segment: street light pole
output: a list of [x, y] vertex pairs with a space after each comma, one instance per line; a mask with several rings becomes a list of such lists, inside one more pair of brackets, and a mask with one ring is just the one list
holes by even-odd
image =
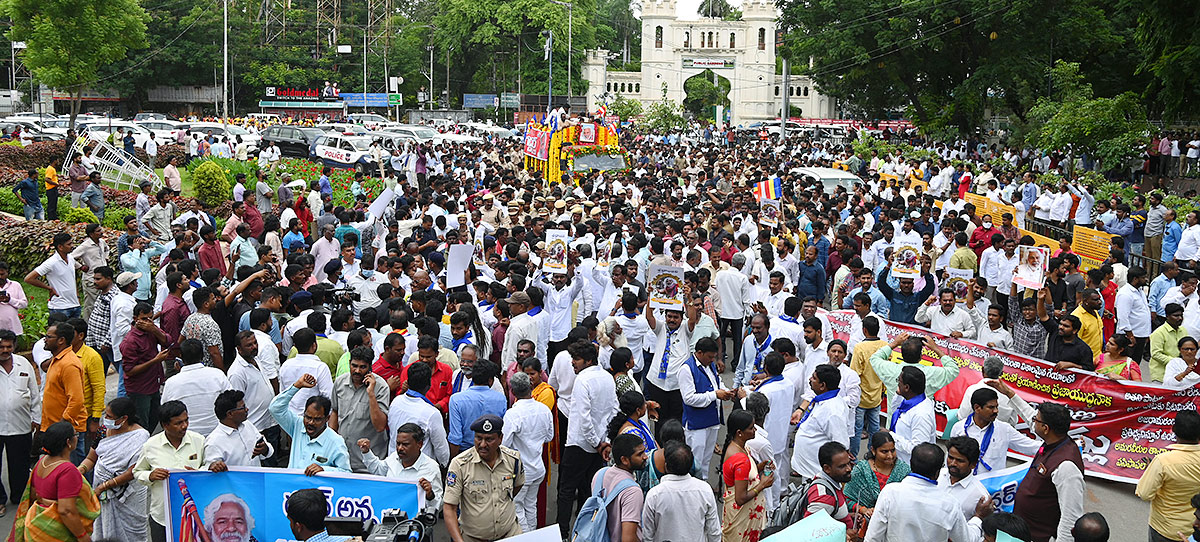
[[229, 60], [228, 33], [228, 0], [223, 0], [223, 73], [222, 96], [222, 106], [223, 110], [222, 121], [223, 128], [227, 137], [229, 133], [227, 124], [228, 116], [228, 88], [229, 84], [228, 80], [229, 76], [228, 69]]
[[544, 31], [548, 37], [545, 47], [545, 57], [548, 62], [548, 95], [547, 112], [548, 116], [553, 110], [552, 101], [553, 92], [552, 88], [553, 82], [553, 31], [551, 30]]
[[368, 69], [367, 66], [367, 35], [369, 26], [364, 26], [363, 35], [363, 112], [367, 114]]
[[572, 83], [572, 67], [573, 45], [573, 0], [567, 2], [556, 0], [550, 0], [553, 4], [568, 7], [568, 71], [567, 75], [568, 95], [568, 99], [573, 96]]

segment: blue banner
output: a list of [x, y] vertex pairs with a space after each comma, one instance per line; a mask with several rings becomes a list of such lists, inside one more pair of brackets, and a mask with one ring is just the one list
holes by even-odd
[[[381, 107], [385, 108], [389, 106], [387, 93], [366, 93], [366, 107]], [[364, 107], [364, 93], [354, 93], [342, 92], [340, 95], [346, 107]]]
[[485, 109], [495, 107], [496, 103], [496, 94], [463, 94], [463, 107], [466, 109]]
[[305, 476], [301, 470], [260, 468], [231, 468], [228, 472], [216, 473], [205, 470], [189, 471], [172, 471], [163, 486], [166, 491], [169, 515], [168, 535], [171, 542], [179, 540], [179, 527], [183, 524], [185, 503], [182, 487], [186, 488], [195, 504], [199, 519], [216, 542], [224, 532], [234, 531], [239, 539], [248, 540], [250, 536], [259, 542], [293, 541], [285, 509], [287, 496], [300, 489], [315, 488], [325, 492], [331, 516], [380, 520], [383, 510], [401, 509], [411, 518], [415, 517], [423, 504], [423, 492], [419, 491], [417, 484], [374, 476], [345, 473], [320, 473], [316, 476]]
[[1026, 463], [1002, 469], [976, 475], [986, 491], [991, 495], [993, 506], [998, 510], [1011, 513], [1013, 509], [1017, 487], [1024, 478], [1029, 469], [1030, 463]]

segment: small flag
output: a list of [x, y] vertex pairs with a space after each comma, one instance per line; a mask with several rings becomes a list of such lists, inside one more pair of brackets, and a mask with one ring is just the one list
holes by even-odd
[[180, 491], [184, 498], [182, 505], [182, 524], [180, 525], [178, 542], [208, 542], [209, 538], [204, 530], [199, 513], [185, 482], [181, 479], [177, 481]]
[[760, 201], [764, 199], [781, 199], [782, 193], [782, 183], [779, 177], [771, 180], [758, 182], [753, 190], [756, 199]]

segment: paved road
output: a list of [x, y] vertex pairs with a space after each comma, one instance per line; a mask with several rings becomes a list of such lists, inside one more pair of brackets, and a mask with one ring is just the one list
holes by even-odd
[[[1112, 533], [1111, 540], [1115, 542], [1131, 542], [1145, 540], [1147, 533], [1146, 521], [1149, 513], [1149, 505], [1136, 497], [1133, 493], [1133, 485], [1088, 477], [1086, 499], [1084, 506], [1085, 511], [1099, 511], [1108, 519]], [[0, 536], [6, 538], [12, 527], [15, 516], [16, 506], [9, 506], [8, 514], [0, 518]], [[556, 492], [552, 486], [548, 492], [547, 517], [553, 518], [556, 510]], [[448, 542], [449, 538], [440, 522], [434, 532], [434, 542]], [[116, 389], [115, 375], [108, 375], [108, 393], [113, 394]], [[714, 457], [712, 475], [710, 479], [715, 481], [717, 466]], [[7, 480], [7, 464], [5, 462], [1, 480]], [[552, 466], [552, 480], [557, 480], [557, 468]], [[733, 375], [724, 375], [727, 385], [731, 380]], [[723, 443], [723, 434], [718, 440]], [[142, 542], [140, 541], [120, 541], [124, 542]], [[1010, 465], [1016, 464], [1010, 460]]]

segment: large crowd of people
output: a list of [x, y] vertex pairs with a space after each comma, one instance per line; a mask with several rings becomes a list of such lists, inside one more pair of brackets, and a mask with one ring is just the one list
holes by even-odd
[[[753, 542], [819, 510], [844, 523], [851, 541], [995, 541], [998, 531], [1027, 542], [1107, 540], [1108, 526], [1085, 496], [1084, 467], [1068, 408], [1050, 401], [1030, 406], [1004, 381], [999, 357], [982, 364], [984, 380], [968, 388], [948, 442], [938, 446], [933, 394], [960, 377], [960, 365], [927, 337], [887, 333], [887, 321], [926, 327], [935, 333], [1045, 360], [1057, 371], [1093, 371], [1119, 381], [1144, 380], [1181, 388], [1200, 383], [1196, 265], [1200, 218], [1192, 212], [1182, 233], [1158, 192], [1131, 202], [1096, 200], [1090, 188], [1067, 178], [1040, 187], [1032, 172], [1059, 171], [1058, 154], [965, 142], [916, 145], [943, 158], [916, 164], [902, 156], [853, 156], [849, 148], [801, 139], [666, 145], [657, 137], [628, 140], [630, 169], [548, 180], [526, 168], [519, 143], [422, 147], [385, 174], [396, 197], [376, 216], [364, 192], [351, 207], [334, 206], [327, 171], [318, 179], [238, 179], [224, 225], [203, 209], [179, 209], [170, 188], [146, 196], [114, 248], [91, 226], [82, 239], [59, 233], [49, 257], [24, 278], [27, 286], [49, 290], [49, 325], [28, 359], [13, 352], [26, 295], [0, 262], [0, 370], [8, 503], [19, 507], [22, 540], [165, 540], [167, 470], [258, 466], [368, 474], [416, 482], [453, 542], [498, 540], [553, 523], [570, 540], [577, 510], [593, 495], [606, 495], [608, 540]], [[1179, 412], [1172, 450], [1154, 459], [1137, 492], [1152, 503], [1148, 540], [1188, 540], [1200, 491], [1200, 415]], [[1084, 273], [1067, 237], [1053, 251], [1041, 289], [1014, 284], [1018, 247], [1036, 244], [1017, 227], [1029, 220], [1094, 225], [1116, 234], [1109, 259]], [[1010, 513], [996, 511], [976, 475], [1005, 467], [1009, 449], [1034, 457]], [[680, 309], [654, 309], [649, 305], [655, 264], [684, 270]], [[860, 173], [860, 184], [832, 189], [790, 172], [794, 167], [838, 163]], [[776, 226], [765, 226], [751, 186], [780, 178], [783, 215]], [[548, 230], [565, 230], [570, 240], [565, 271], [546, 272]], [[1018, 215], [989, 216], [961, 198], [970, 189], [1013, 204]], [[894, 273], [892, 250], [920, 246], [918, 273]], [[315, 519], [288, 511], [296, 536], [329, 538]], [[246, 525], [206, 523], [214, 540], [249, 540]], [[965, 300], [948, 287], [947, 269], [970, 271]], [[1157, 277], [1126, 261], [1137, 253], [1165, 261]], [[849, 335], [833, 333], [830, 310], [849, 310]], [[466, 270], [451, 256], [459, 244], [475, 246]], [[1000, 156], [1013, 167], [994, 175], [987, 162]], [[296, 510], [321, 509], [301, 496]], [[880, 183], [880, 173], [898, 176], [900, 184]], [[105, 385], [116, 372], [116, 397]], [[921, 363], [930, 350], [941, 363]]]

